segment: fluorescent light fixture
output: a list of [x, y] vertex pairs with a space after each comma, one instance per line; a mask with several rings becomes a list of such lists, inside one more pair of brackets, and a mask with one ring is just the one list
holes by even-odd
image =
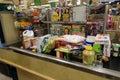
[[31, 2], [31, 6], [36, 4], [32, 3]]
[[55, 2], [59, 2], [59, 0], [48, 0], [48, 3]]
[[81, 0], [77, 0], [77, 5], [80, 5], [81, 4]]
[[49, 7], [50, 5], [51, 4], [47, 4], [43, 5], [40, 6], [44, 7]]
[[36, 5], [31, 5], [30, 8], [41, 8], [50, 7], [50, 4], [44, 4], [46, 5], [34, 6]]
[[68, 5], [68, 6], [72, 6], [72, 2], [71, 1]]
[[108, 3], [111, 4], [111, 1]]
[[87, 3], [85, 2], [82, 3], [85, 5], [87, 5]]

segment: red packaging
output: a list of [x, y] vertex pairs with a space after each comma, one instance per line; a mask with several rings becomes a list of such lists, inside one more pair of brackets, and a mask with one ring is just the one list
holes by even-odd
[[61, 46], [61, 42], [58, 40], [55, 41], [56, 47], [57, 48]]

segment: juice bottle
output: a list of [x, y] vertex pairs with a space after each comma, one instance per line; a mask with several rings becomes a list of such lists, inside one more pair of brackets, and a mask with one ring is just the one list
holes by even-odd
[[92, 48], [91, 46], [86, 46], [84, 51], [83, 52], [83, 63], [86, 64], [90, 65], [93, 64], [93, 63], [95, 59], [95, 53]]

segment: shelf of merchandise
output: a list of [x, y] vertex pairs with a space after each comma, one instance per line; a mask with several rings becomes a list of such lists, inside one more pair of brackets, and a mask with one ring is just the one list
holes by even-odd
[[14, 17], [17, 19], [23, 20], [28, 19], [34, 19], [31, 17]]
[[100, 14], [95, 13], [97, 14], [92, 14], [90, 15], [95, 15], [97, 16], [104, 15], [102, 16], [106, 15], [102, 13]]
[[93, 16], [97, 17], [102, 16], [104, 17], [105, 14], [90, 14], [87, 16]]
[[96, 23], [100, 22], [104, 22], [104, 20], [102, 19], [93, 19], [95, 20], [90, 20], [90, 22]]
[[114, 32], [118, 30], [116, 30], [106, 30], [106, 32]]
[[43, 23], [56, 24], [86, 24], [86, 22], [85, 21], [79, 22], [73, 22], [75, 21], [71, 22], [65, 21], [67, 22], [60, 21], [56, 22], [50, 21], [42, 21]]
[[[107, 16], [107, 10], [106, 12], [107, 9], [106, 8], [108, 8], [106, 5], [102, 7], [102, 5], [100, 6], [95, 7], [91, 6], [88, 6], [88, 10], [89, 8], [88, 12], [87, 16], [87, 17], [91, 17], [94, 19], [90, 19], [88, 18], [88, 20], [87, 24], [99, 24], [97, 25], [102, 24], [103, 28], [103, 33], [105, 33], [106, 29], [106, 22], [107, 18], [106, 20]], [[94, 13], [90, 13], [89, 11], [91, 11], [93, 9], [99, 9], [100, 7], [103, 8], [105, 8], [105, 10], [104, 12]]]
[[[106, 5], [106, 11], [105, 15], [106, 13], [105, 17], [105, 21], [107, 22], [107, 21], [108, 15], [107, 17], [108, 14], [111, 15], [108, 13], [109, 5]], [[110, 30], [107, 30], [106, 27], [104, 29], [105, 34], [107, 32], [114, 32], [118, 31], [118, 28]], [[108, 25], [105, 23], [105, 26], [106, 26]]]

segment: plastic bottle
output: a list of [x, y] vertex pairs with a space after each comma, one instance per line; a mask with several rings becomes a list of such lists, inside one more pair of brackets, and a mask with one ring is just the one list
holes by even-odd
[[89, 65], [93, 64], [93, 63], [95, 59], [95, 53], [92, 48], [91, 46], [86, 46], [84, 51], [83, 52], [83, 63]]

